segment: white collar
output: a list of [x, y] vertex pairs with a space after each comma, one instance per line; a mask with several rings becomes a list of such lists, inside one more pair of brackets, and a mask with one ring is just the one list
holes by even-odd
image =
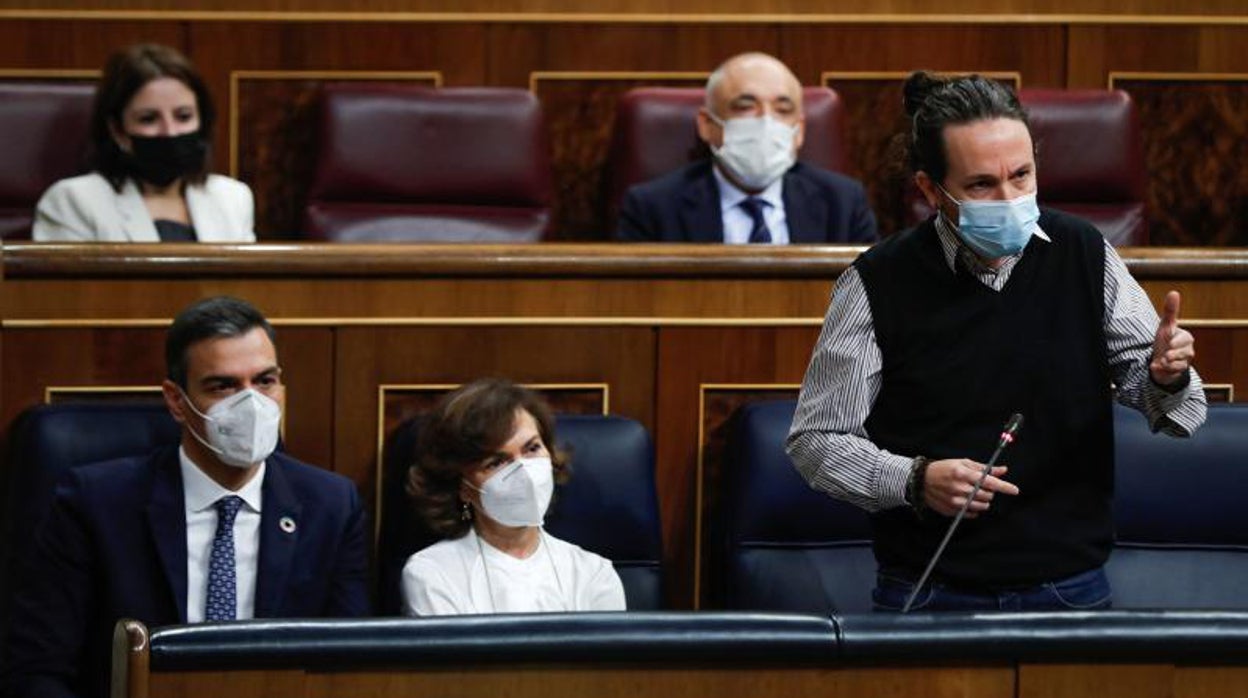
[[254, 476], [237, 492], [225, 488], [206, 475], [189, 457], [183, 447], [179, 447], [179, 456], [186, 508], [187, 512], [199, 512], [213, 507], [218, 500], [225, 496], [234, 495], [239, 496], [251, 510], [257, 513], [261, 511], [261, 493], [266, 464], [262, 462]]
[[[956, 273], [956, 261], [960, 251], [968, 254], [970, 260], [974, 260], [977, 265], [987, 268], [975, 253], [961, 241], [956, 232], [947, 222], [944, 216], [938, 211], [935, 215], [935, 224], [944, 257], [948, 267], [951, 271]], [[1033, 232], [1033, 236], [1051, 244], [1051, 238], [1037, 225]], [[1015, 257], [1021, 257], [1024, 252], [1020, 251]]]

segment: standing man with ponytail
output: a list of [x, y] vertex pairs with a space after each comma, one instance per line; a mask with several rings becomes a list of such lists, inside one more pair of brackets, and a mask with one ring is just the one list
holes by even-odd
[[58, 484], [51, 512], [36, 529], [30, 559], [20, 562], [0, 683], [0, 695], [16, 697], [107, 696], [110, 648], [114, 622], [122, 618], [138, 619], [151, 626], [255, 618], [355, 617], [369, 615], [366, 524], [361, 502], [353, 482], [275, 451], [286, 397], [270, 324], [253, 306], [235, 298], [217, 297], [195, 303], [177, 316], [166, 338], [167, 377], [162, 386], [166, 406], [182, 428], [180, 443], [159, 452], [74, 468]]
[[971, 503], [966, 518], [913, 606], [925, 610], [1017, 610], [1109, 607], [1112, 595], [1102, 567], [1112, 547], [1113, 442], [1111, 400], [1142, 411], [1154, 430], [1185, 438], [1204, 422], [1206, 407], [1200, 379], [1192, 367], [1194, 338], [1178, 326], [1180, 294], [1168, 293], [1160, 320], [1146, 295], [1096, 228], [1079, 218], [1037, 206], [1036, 151], [1026, 115], [1012, 91], [980, 75], [945, 79], [915, 72], [905, 84], [908, 157], [918, 187], [937, 214], [863, 253], [839, 279], [805, 379], [786, 450], [812, 487], [872, 511], [878, 574], [874, 598], [878, 610], [900, 610], [956, 513], [967, 500], [1008, 417], [1021, 412], [1027, 425]]
[[760, 53], [745, 53], [729, 59], [713, 72], [706, 85], [706, 100], [697, 117], [697, 132], [713, 156], [629, 189], [622, 204], [616, 237], [626, 241], [705, 242], [782, 244], [870, 243], [877, 239], [876, 224], [862, 185], [854, 179], [796, 161], [805, 131], [801, 85], [791, 71], [775, 57]]

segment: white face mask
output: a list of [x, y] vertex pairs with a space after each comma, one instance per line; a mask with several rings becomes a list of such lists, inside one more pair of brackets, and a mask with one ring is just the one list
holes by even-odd
[[719, 163], [730, 172], [739, 184], [752, 191], [762, 190], [780, 178], [794, 164], [796, 157], [794, 144], [798, 127], [785, 124], [770, 116], [734, 118], [724, 121], [707, 111], [708, 116], [723, 128], [723, 143], [721, 147], [711, 149]]
[[275, 450], [278, 440], [281, 417], [281, 408], [274, 400], [252, 389], [247, 389], [220, 401], [211, 406], [206, 414], [199, 412], [183, 390], [184, 401], [194, 413], [203, 419], [206, 440], [191, 427], [190, 433], [223, 462], [237, 468], [248, 468], [264, 460]]
[[553, 469], [550, 457], [516, 459], [487, 480], [479, 489], [468, 483], [469, 487], [480, 492], [480, 504], [485, 514], [495, 521], [506, 526], [541, 526], [553, 494]]

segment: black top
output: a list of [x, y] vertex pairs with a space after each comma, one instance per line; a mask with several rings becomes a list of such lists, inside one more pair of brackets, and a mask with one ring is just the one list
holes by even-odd
[[196, 242], [197, 238], [194, 230], [192, 226], [175, 221], [163, 219], [155, 219], [154, 223], [159, 236], [162, 242]]
[[[962, 523], [934, 573], [934, 579], [976, 590], [1020, 587], [1060, 579], [1103, 564], [1112, 544], [1113, 455], [1110, 378], [1104, 329], [1104, 241], [1089, 223], [1059, 212], [1044, 209], [1039, 224], [1053, 242], [1032, 239], [1001, 292], [990, 289], [964, 270], [949, 271], [932, 219], [873, 247], [855, 262], [866, 289], [883, 362], [880, 394], [864, 426], [873, 443], [893, 453], [937, 459], [963, 457], [986, 463], [1010, 414], [1020, 412], [1026, 424], [1000, 462], [1010, 467], [1007, 478], [1019, 486], [1020, 496], [997, 496], [987, 514]], [[908, 507], [875, 514], [875, 552], [881, 567], [919, 576], [943, 535], [950, 520], [930, 512], [921, 519]]]

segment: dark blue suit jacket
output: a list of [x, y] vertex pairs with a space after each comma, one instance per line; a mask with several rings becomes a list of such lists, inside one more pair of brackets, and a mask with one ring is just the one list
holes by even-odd
[[[622, 205], [616, 238], [626, 241], [692, 242], [723, 242], [723, 223], [718, 186], [713, 174], [711, 160], [702, 160], [656, 179], [629, 188]], [[877, 240], [876, 222], [862, 185], [854, 179], [799, 162], [784, 174], [783, 197], [791, 244], [872, 243]]]
[[[88, 465], [70, 470], [58, 485], [52, 510], [37, 533], [34, 548], [22, 568], [15, 588], [5, 662], [5, 686], [11, 696], [107, 696], [110, 646], [115, 621], [128, 617], [155, 626], [186, 622], [187, 568], [185, 504], [177, 447], [148, 456]], [[318, 617], [369, 615], [366, 520], [354, 483], [276, 452], [268, 459], [262, 489], [262, 505], [254, 616], [259, 617]], [[288, 534], [278, 524], [286, 516], [297, 524]]]

